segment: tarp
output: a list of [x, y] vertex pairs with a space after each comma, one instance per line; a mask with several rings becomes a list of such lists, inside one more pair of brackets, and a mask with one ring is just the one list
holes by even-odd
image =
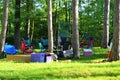
[[11, 45], [5, 44], [4, 48], [4, 52], [8, 54], [16, 54], [17, 50], [16, 48], [15, 50], [15, 46]]

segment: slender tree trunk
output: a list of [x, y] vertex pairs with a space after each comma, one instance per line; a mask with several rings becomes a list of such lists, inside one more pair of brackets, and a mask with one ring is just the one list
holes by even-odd
[[20, 47], [20, 0], [16, 0], [15, 4], [16, 2], [15, 7], [15, 19], [16, 19], [15, 23], [14, 36], [14, 44], [17, 49], [21, 48]]
[[66, 11], [65, 18], [65, 22], [69, 21], [68, 20], [68, 12], [67, 14], [68, 10], [67, 1], [65, 1], [65, 5]]
[[54, 3], [56, 4], [55, 7], [55, 12], [54, 23], [54, 27], [56, 28], [53, 29], [54, 33], [53, 32], [55, 39], [53, 39], [56, 43], [58, 39], [58, 31], [57, 18], [58, 11], [57, 7], [58, 9], [57, 4], [59, 3]]
[[53, 36], [52, 23], [52, 0], [48, 0], [48, 42], [49, 42], [48, 46], [48, 50], [49, 52], [53, 52]]
[[57, 44], [60, 45], [59, 43], [60, 43], [59, 39], [60, 41], [60, 7], [61, 5], [60, 0], [59, 0], [59, 4], [58, 17], [58, 32], [57, 36], [58, 36]]
[[31, 2], [30, 0], [27, 0], [26, 4], [27, 2], [27, 9], [26, 7], [27, 15], [26, 24], [25, 28], [26, 32], [25, 30], [26, 34], [26, 37], [29, 38], [30, 38], [30, 14]]
[[103, 32], [102, 45], [103, 48], [107, 48], [108, 47], [109, 37], [109, 20], [110, 6], [110, 0], [103, 0], [105, 1], [104, 4], [104, 27]]
[[0, 58], [4, 57], [3, 56], [4, 46], [6, 38], [7, 27], [8, 23], [8, 1], [10, 0], [4, 0], [4, 9], [3, 14], [2, 27], [1, 35], [0, 42]]
[[57, 24], [57, 3], [55, 2], [52, 3], [56, 5], [53, 5], [55, 12], [54, 11], [52, 18], [53, 16], [53, 31], [54, 31], [53, 35], [54, 39], [52, 40], [57, 41], [57, 37], [56, 39], [57, 35], [57, 29], [58, 31], [57, 27], [56, 22]]
[[71, 22], [71, 8], [69, 8], [69, 26]]
[[112, 52], [112, 56], [110, 57], [110, 61], [111, 60], [115, 61], [120, 59], [120, 0], [114, 0], [114, 26], [113, 39], [113, 43]]
[[34, 33], [34, 18], [32, 21], [32, 26], [31, 37], [31, 41], [32, 41]]
[[80, 0], [72, 0], [72, 10], [73, 16], [72, 14], [73, 18], [72, 16], [73, 20], [73, 24], [72, 22], [73, 26], [72, 24], [72, 31], [73, 29], [72, 34], [72, 46], [73, 48], [74, 58], [78, 59], [76, 58], [80, 58], [79, 44], [79, 35], [78, 22], [78, 6], [79, 2], [78, 1]]

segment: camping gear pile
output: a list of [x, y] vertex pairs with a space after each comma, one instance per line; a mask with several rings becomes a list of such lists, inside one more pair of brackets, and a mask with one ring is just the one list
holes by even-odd
[[[23, 38], [21, 42], [21, 50], [24, 55], [20, 56], [22, 55], [11, 55], [12, 54], [16, 54], [17, 51], [13, 45], [8, 45], [6, 44], [4, 48], [4, 52], [10, 55], [8, 56], [6, 56], [10, 59], [8, 60], [20, 60], [22, 59], [23, 61], [27, 59], [30, 59], [26, 61], [37, 62], [49, 62], [58, 61], [58, 59], [63, 59], [63, 58], [67, 59], [72, 57], [73, 55], [73, 51], [71, 49], [71, 40], [70, 42], [68, 37], [60, 37], [60, 41], [55, 50], [53, 53], [47, 51], [48, 47], [48, 39], [44, 37], [42, 39], [41, 37], [41, 41], [38, 43], [40, 50], [40, 52], [34, 52], [33, 50], [33, 46], [31, 44], [31, 40], [28, 38]], [[88, 43], [89, 44], [85, 45], [85, 39], [83, 38], [81, 43], [81, 47], [83, 51], [83, 55], [87, 56], [91, 56], [92, 54], [93, 39], [94, 38], [90, 37], [89, 36]], [[28, 54], [29, 54], [29, 56], [25, 55]]]
[[[54, 53], [57, 54], [58, 58], [59, 59], [71, 57], [73, 55], [73, 51], [71, 49], [71, 43], [68, 38], [69, 37], [60, 37], [60, 42], [57, 44], [60, 44], [55, 46], [57, 47], [54, 47], [54, 51], [55, 49]], [[46, 37], [42, 37], [41, 40], [42, 41], [38, 43], [40, 50], [41, 53], [47, 52], [48, 44], [48, 39]]]

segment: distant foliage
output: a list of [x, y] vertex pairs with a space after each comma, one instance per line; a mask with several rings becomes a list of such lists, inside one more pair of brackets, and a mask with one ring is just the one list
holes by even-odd
[[[93, 35], [94, 42], [94, 46], [100, 46], [102, 38], [103, 28], [104, 16], [104, 0], [79, 0], [79, 23], [80, 41], [82, 37], [81, 36], [86, 33], [91, 35], [92, 37]], [[53, 18], [53, 28], [54, 38], [56, 41], [57, 35], [59, 30], [58, 29], [59, 22], [58, 17], [58, 12], [60, 15], [60, 33], [62, 33], [66, 35], [67, 36], [71, 37], [71, 27], [72, 22], [71, 3], [72, 0], [53, 0], [52, 2], [53, 10], [52, 8], [53, 12], [52, 10]], [[48, 35], [47, 20], [47, 7], [46, 0], [32, 0], [30, 1], [31, 3], [29, 4], [33, 6], [32, 7], [30, 10], [30, 20], [31, 20], [30, 24], [32, 27], [32, 21], [34, 21], [34, 26], [33, 43], [38, 43], [39, 39], [43, 36], [47, 36]], [[13, 37], [14, 31], [14, 23], [16, 22], [14, 17], [15, 11], [15, 6], [14, 8], [15, 2], [14, 0], [10, 0], [9, 7], [9, 17], [8, 24], [9, 22], [7, 33], [10, 33], [8, 34], [7, 35], [7, 41], [9, 41], [11, 42], [11, 38]], [[21, 26], [20, 31], [21, 29], [21, 35], [20, 39], [22, 39], [22, 36], [23, 38], [25, 34], [24, 33], [26, 22], [27, 17], [26, 10], [26, 0], [21, 0], [21, 16], [20, 20], [21, 22]], [[113, 6], [114, 0], [111, 0], [110, 23], [110, 34], [114, 33], [113, 32]], [[0, 3], [0, 18], [2, 18], [3, 11], [3, 0], [1, 0]], [[1, 29], [1, 20], [0, 22], [0, 31]], [[8, 37], [12, 37], [10, 38]]]

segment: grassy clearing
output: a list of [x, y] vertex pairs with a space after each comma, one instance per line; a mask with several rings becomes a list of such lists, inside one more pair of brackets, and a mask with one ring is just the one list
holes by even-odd
[[99, 63], [99, 61], [104, 60], [107, 54], [107, 50], [105, 49], [95, 48], [93, 49], [94, 53], [92, 56], [83, 56], [81, 53], [81, 59], [79, 60], [73, 60], [70, 62], [64, 62], [64, 61], [49, 63], [26, 63], [14, 62], [10, 61], [8, 63], [5, 59], [0, 61], [0, 76], [1, 80], [3, 79], [10, 80], [104, 80], [120, 80], [120, 61], [114, 62]]

